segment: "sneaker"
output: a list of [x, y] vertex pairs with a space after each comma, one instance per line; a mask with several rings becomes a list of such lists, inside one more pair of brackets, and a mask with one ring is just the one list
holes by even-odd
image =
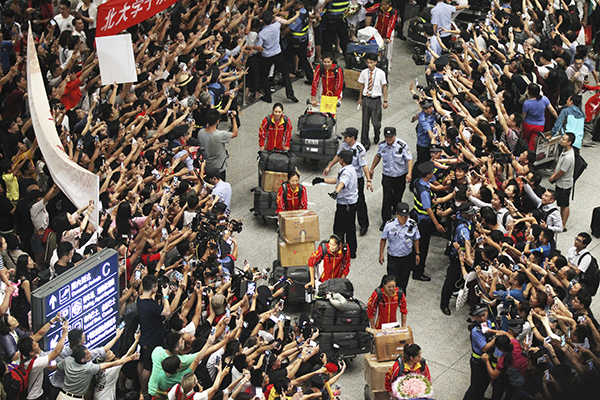
[[260, 99], [260, 100], [265, 102], [268, 103], [272, 103], [272, 99], [271, 98], [267, 98], [264, 96], [263, 95]]
[[419, 276], [413, 276], [413, 280], [417, 280], [426, 282], [431, 281], [431, 278], [428, 276], [424, 274], [423, 274]]

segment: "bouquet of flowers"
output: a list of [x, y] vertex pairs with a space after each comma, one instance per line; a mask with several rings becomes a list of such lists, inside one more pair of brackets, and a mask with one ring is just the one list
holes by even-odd
[[350, 2], [349, 6], [348, 7], [344, 13], [343, 17], [346, 19], [350, 18], [354, 16], [360, 11], [361, 7], [361, 5], [355, 2]]
[[430, 381], [425, 376], [418, 374], [412, 373], [399, 377], [392, 385], [392, 393], [395, 398], [400, 399], [429, 399], [433, 398], [433, 390]]

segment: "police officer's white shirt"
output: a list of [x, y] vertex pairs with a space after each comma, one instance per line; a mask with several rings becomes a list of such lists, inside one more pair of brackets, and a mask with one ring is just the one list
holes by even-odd
[[353, 151], [354, 153], [352, 164], [356, 172], [357, 178], [362, 178], [364, 174], [363, 167], [368, 165], [367, 158], [367, 153], [365, 148], [363, 144], [357, 141], [353, 146], [349, 146], [346, 142], [342, 142], [337, 153], [339, 155], [341, 151], [346, 150]]
[[383, 175], [391, 177], [398, 177], [408, 173], [408, 161], [413, 159], [409, 147], [403, 140], [397, 138], [390, 147], [385, 140], [379, 144], [377, 154], [383, 160]]
[[[361, 73], [358, 79], [358, 82], [364, 84], [363, 95], [365, 97], [381, 97], [383, 94], [383, 85], [387, 84], [386, 76], [384, 71], [376, 67], [373, 71], [370, 71], [369, 68], [365, 68]], [[369, 81], [369, 77], [372, 72], [373, 86], [371, 91], [369, 91], [368, 83]]]
[[337, 177], [336, 185], [343, 181], [344, 186], [338, 195], [337, 203], [343, 205], [349, 205], [354, 204], [358, 202], [358, 188], [357, 175], [355, 170], [352, 165], [347, 165], [340, 170]]

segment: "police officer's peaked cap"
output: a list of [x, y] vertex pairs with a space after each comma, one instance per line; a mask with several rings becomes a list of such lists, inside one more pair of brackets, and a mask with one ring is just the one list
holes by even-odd
[[384, 130], [384, 137], [392, 137], [396, 135], [396, 128], [394, 127], [385, 127]]
[[430, 147], [430, 152], [433, 153], [442, 152], [443, 150], [443, 149], [440, 145], [436, 144], [432, 144]]
[[428, 98], [424, 100], [420, 103], [420, 104], [423, 109], [424, 109], [428, 108], [433, 107], [433, 100]]
[[457, 209], [461, 214], [465, 215], [466, 214], [473, 215], [477, 212], [476, 211], [473, 204], [469, 201], [467, 201], [459, 206]]
[[339, 153], [339, 157], [343, 159], [349, 157], [349, 158], [351, 161], [354, 155], [354, 154], [352, 151], [348, 150], [343, 150]]
[[419, 165], [417, 168], [422, 177], [434, 171], [435, 167], [434, 163], [432, 161], [428, 161]]
[[439, 66], [444, 66], [448, 64], [449, 63], [449, 59], [445, 56], [440, 56], [442, 57], [438, 57], [434, 62], [434, 65]]
[[511, 319], [507, 321], [508, 326], [510, 330], [517, 334], [521, 333], [523, 329], [523, 320], [517, 319]]
[[357, 138], [359, 133], [357, 129], [352, 127], [348, 127], [343, 133], [342, 131], [342, 135], [345, 136]]
[[472, 316], [476, 316], [484, 314], [487, 310], [487, 306], [486, 305], [482, 303], [479, 303], [472, 306], [469, 313]]
[[398, 203], [396, 211], [397, 215], [402, 216], [408, 216], [410, 212], [410, 209], [408, 204], [403, 202], [399, 203]]

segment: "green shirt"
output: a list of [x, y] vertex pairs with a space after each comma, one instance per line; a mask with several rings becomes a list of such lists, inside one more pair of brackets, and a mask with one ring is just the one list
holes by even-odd
[[193, 373], [193, 371], [188, 367], [184, 368], [180, 368], [176, 373], [168, 376], [165, 372], [161, 372], [159, 377], [156, 379], [158, 388], [157, 389], [158, 392], [167, 392], [174, 386], [181, 383], [183, 376], [188, 373]]
[[[152, 372], [148, 384], [148, 393], [152, 396], [156, 396], [158, 388], [158, 378], [166, 375], [163, 370], [161, 364], [163, 360], [169, 357], [166, 351], [163, 347], [157, 346], [153, 351], [151, 356], [152, 362]], [[181, 369], [188, 370], [191, 364], [195, 358], [198, 353], [183, 355], [179, 355], [181, 362]]]

